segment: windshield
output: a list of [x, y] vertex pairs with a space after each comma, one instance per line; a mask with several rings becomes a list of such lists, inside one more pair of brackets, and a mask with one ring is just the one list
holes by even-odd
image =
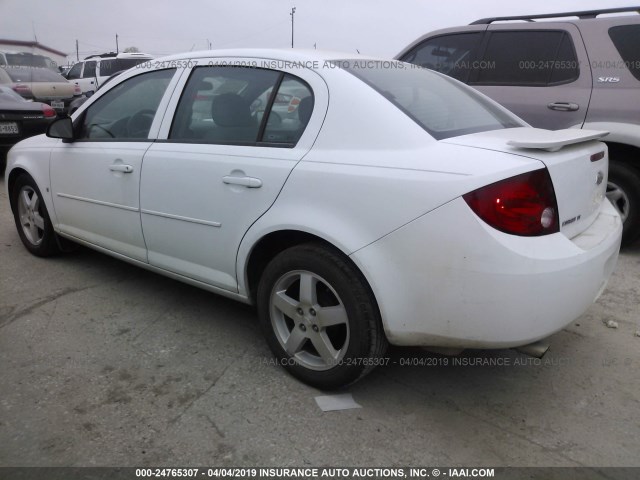
[[380, 61], [355, 59], [334, 61], [334, 65], [351, 73], [377, 91], [438, 140], [478, 132], [525, 126], [518, 118], [501, 109], [471, 88], [449, 78], [418, 66], [396, 61]]

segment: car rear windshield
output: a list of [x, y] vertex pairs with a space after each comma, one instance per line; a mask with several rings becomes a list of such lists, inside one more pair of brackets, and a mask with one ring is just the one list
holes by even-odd
[[7, 60], [7, 64], [11, 66], [41, 67], [46, 68], [51, 66], [52, 61], [41, 55], [36, 55], [28, 53], [6, 53], [5, 56]]
[[64, 77], [48, 69], [42, 68], [19, 68], [14, 69], [8, 68], [5, 70], [14, 82], [62, 82], [66, 83], [68, 81]]
[[617, 49], [625, 64], [636, 79], [640, 80], [640, 25], [624, 25], [622, 26], [616, 26], [609, 29], [609, 35]]
[[363, 81], [377, 91], [438, 140], [472, 133], [525, 126], [518, 118], [506, 112], [472, 89], [450, 78], [415, 65], [392, 61], [358, 60], [334, 60], [334, 65], [347, 71]]

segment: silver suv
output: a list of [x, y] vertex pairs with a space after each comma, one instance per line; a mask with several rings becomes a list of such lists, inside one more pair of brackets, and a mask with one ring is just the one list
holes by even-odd
[[602, 10], [526, 16], [481, 19], [467, 26], [444, 29], [422, 36], [397, 55], [397, 59], [441, 72], [472, 86], [500, 103], [534, 126], [547, 129], [578, 128], [610, 131], [604, 140], [609, 146], [610, 164], [607, 195], [620, 212], [624, 222], [623, 243], [628, 244], [640, 237], [640, 6]]

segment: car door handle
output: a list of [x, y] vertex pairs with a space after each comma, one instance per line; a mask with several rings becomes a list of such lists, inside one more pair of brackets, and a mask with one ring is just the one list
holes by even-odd
[[556, 102], [552, 103], [549, 103], [548, 106], [549, 109], [559, 111], [575, 111], [579, 110], [579, 105], [575, 103], [561, 102]]
[[116, 172], [131, 173], [133, 172], [133, 168], [131, 165], [119, 164], [113, 164], [109, 166], [109, 170]]
[[232, 176], [225, 176], [222, 181], [226, 184], [240, 185], [249, 188], [260, 188], [262, 185], [262, 181], [257, 178], [245, 176], [244, 177]]

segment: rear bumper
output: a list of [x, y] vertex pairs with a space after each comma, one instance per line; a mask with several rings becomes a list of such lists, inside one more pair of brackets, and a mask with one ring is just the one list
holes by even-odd
[[618, 214], [608, 201], [604, 202], [596, 219], [586, 231], [571, 240], [559, 233], [542, 237], [527, 238], [504, 234], [493, 229], [477, 218], [463, 200], [458, 198], [351, 255], [370, 282], [380, 308], [386, 333], [390, 343], [398, 345], [433, 346], [464, 348], [505, 348], [529, 344], [556, 332], [584, 313], [602, 292], [617, 263], [622, 227]]
[[75, 98], [79, 98], [79, 97], [81, 95], [63, 98], [35, 98], [34, 101], [44, 103], [53, 107], [52, 103], [57, 102], [63, 103], [64, 107], [62, 108], [54, 108], [57, 113], [66, 113], [69, 109], [70, 104]]

